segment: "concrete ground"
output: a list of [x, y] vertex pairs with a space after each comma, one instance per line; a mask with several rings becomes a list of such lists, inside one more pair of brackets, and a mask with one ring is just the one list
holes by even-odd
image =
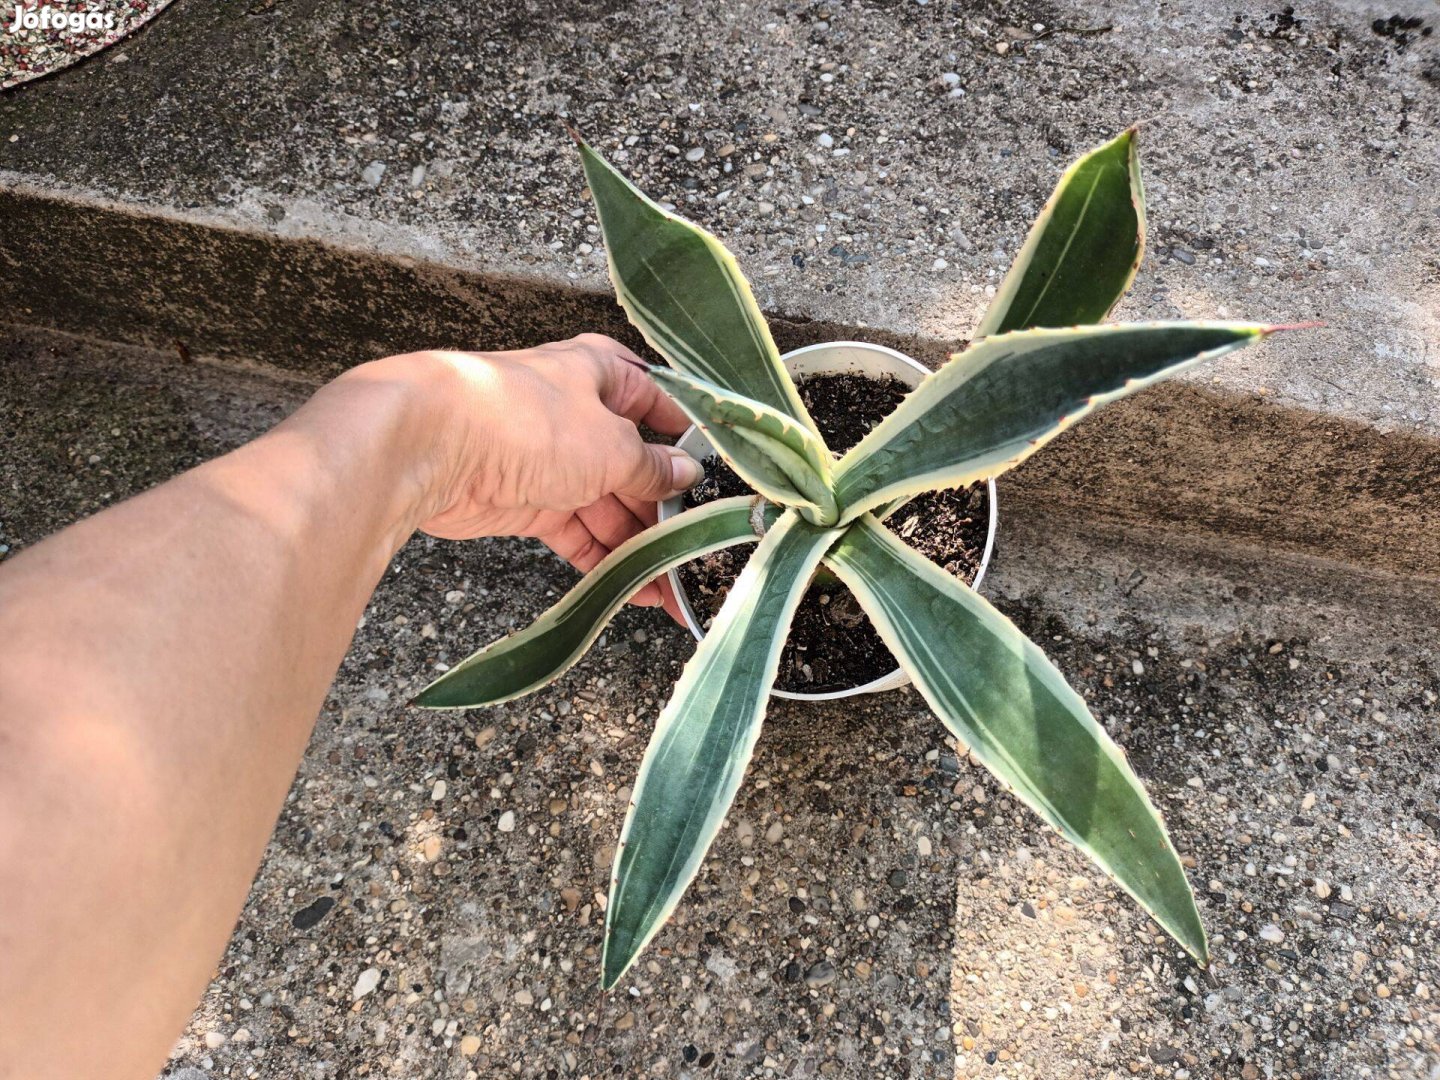
[[372, 355], [429, 345], [519, 346], [591, 328], [624, 335], [563, 118], [575, 123], [649, 190], [719, 232], [741, 257], [785, 347], [846, 336], [884, 341], [934, 363], [968, 333], [1059, 169], [1080, 150], [1141, 119], [1152, 246], [1121, 317], [1322, 318], [1328, 328], [1271, 341], [1088, 420], [1001, 483], [999, 551], [985, 590], [1047, 648], [1131, 755], [1189, 861], [1216, 961], [1201, 973], [1113, 888], [987, 780], [908, 691], [839, 706], [776, 705], [734, 812], [695, 888], [621, 992], [598, 994], [599, 899], [639, 754], [691, 641], [653, 612], [625, 612], [586, 660], [549, 690], [494, 710], [434, 718], [400, 704], [436, 669], [534, 616], [573, 582], [573, 573], [533, 544], [412, 542], [395, 562], [356, 637], [230, 948], [166, 1072], [169, 1077], [708, 1077], [1440, 1078], [1440, 794], [1435, 629], [1440, 617], [1440, 158], [1440, 15], [1429, 2], [1391, 10], [1358, 0], [1191, 5], [1063, 0], [757, 4], [708, 1], [353, 5], [327, 0], [177, 1], [153, 24], [105, 55], [0, 97], [0, 299], [0, 452], [0, 556], [267, 428], [324, 376]]
[[[825, 1076], [850, 1077], [1406, 1077], [1440, 1076], [1440, 795], [1435, 583], [1148, 530], [1134, 533], [1067, 516], [1001, 486], [1002, 534], [987, 591], [1048, 650], [1131, 754], [1191, 868], [1216, 961], [1202, 973], [1129, 902], [958, 752], [916, 695], [904, 691], [852, 703], [798, 707], [776, 702], [745, 787], [695, 887], [634, 974], [610, 997], [598, 993], [599, 906], [630, 783], [653, 721], [692, 642], [649, 610], [623, 613], [586, 660], [552, 688], [507, 706], [458, 715], [417, 713], [401, 704], [436, 668], [538, 614], [575, 576], [529, 542], [411, 542], [376, 595], [334, 689], [233, 941], [171, 1062], [170, 1077]], [[303, 397], [306, 384], [32, 330], [10, 330], [0, 344], [0, 416], [5, 416], [0, 543], [12, 550], [267, 428]]]

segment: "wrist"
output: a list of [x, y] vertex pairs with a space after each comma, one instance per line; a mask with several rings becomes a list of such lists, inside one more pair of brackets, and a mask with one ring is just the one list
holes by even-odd
[[454, 363], [439, 353], [415, 353], [372, 361], [348, 370], [321, 391], [352, 418], [364, 417], [365, 437], [379, 453], [376, 464], [394, 500], [391, 513], [402, 534], [401, 543], [423, 523], [453, 502], [466, 474], [463, 463], [473, 460], [470, 417], [460, 415], [456, 405], [466, 399], [465, 379]]

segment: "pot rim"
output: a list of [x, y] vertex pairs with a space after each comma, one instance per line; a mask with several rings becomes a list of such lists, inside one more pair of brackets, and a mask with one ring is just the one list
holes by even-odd
[[[887, 347], [866, 342], [837, 341], [813, 344], [784, 353], [781, 358], [792, 375], [794, 366], [805, 366], [804, 374], [828, 373], [891, 374], [903, 379], [905, 375], [892, 369], [896, 364], [914, 374], [912, 388], [932, 372], [910, 356]], [[859, 686], [835, 691], [811, 693], [771, 688], [771, 696], [790, 700], [811, 701], [836, 700], [895, 689], [910, 684], [910, 679], [902, 667]], [[998, 519], [995, 481], [987, 479], [989, 516], [986, 539], [980, 563], [970, 587], [978, 592], [985, 575], [993, 551]], [[705, 633], [692, 607], [675, 568], [666, 573], [679, 602], [686, 624], [697, 641], [703, 640]], [[658, 520], [663, 521], [683, 511], [682, 496], [658, 503]], [[698, 441], [709, 447], [709, 441], [698, 426], [692, 425], [676, 441], [681, 446]], [[841, 350], [851, 352], [850, 360], [859, 362], [845, 367], [838, 356], [829, 366], [824, 363], [823, 353]], [[864, 353], [878, 359], [883, 357], [895, 363], [865, 363]], [[818, 364], [803, 361], [822, 353]]]

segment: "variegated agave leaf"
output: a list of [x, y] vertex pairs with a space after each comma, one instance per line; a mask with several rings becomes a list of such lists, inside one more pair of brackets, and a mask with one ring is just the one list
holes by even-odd
[[693, 421], [703, 429], [718, 452], [750, 486], [768, 500], [799, 509], [812, 524], [831, 525], [839, 514], [832, 488], [833, 458], [818, 434], [761, 402], [735, 394], [707, 381], [662, 367], [650, 368], [651, 377], [676, 400]]
[[672, 913], [714, 839], [740, 785], [759, 734], [766, 702], [793, 613], [825, 550], [839, 537], [840, 531], [812, 527], [792, 509], [769, 530], [728, 595], [709, 632], [686, 667], [657, 724], [640, 769], [615, 858], [615, 869], [606, 916], [602, 987], [612, 988]]
[[933, 489], [958, 487], [996, 476], [1017, 464], [1094, 409], [1201, 362], [1245, 346], [1278, 328], [1238, 323], [1170, 322], [1029, 330], [984, 339], [952, 359], [924, 382], [840, 461], [835, 472], [835, 489], [844, 523], [895, 498]]
[[495, 704], [527, 694], [558, 677], [579, 659], [627, 599], [649, 581], [681, 563], [727, 546], [758, 540], [751, 520], [753, 499], [738, 497], [712, 502], [654, 526], [617, 548], [529, 628], [490, 644], [435, 680], [414, 699], [413, 704], [435, 709], [467, 708]]
[[1130, 286], [1144, 254], [1146, 213], [1134, 127], [1110, 142], [1090, 152], [1068, 168], [1034, 225], [974, 335], [975, 339], [1033, 327], [1064, 327], [1101, 322]]
[[610, 165], [604, 158], [576, 135], [587, 180], [597, 208], [611, 276], [619, 302], [649, 344], [674, 367], [765, 404], [816, 431], [780, 358], [767, 324], [735, 259], [712, 234], [656, 205]]
[[868, 514], [848, 528], [825, 562], [855, 594], [880, 634], [938, 716], [970, 752], [1022, 800], [1131, 894], [1199, 963], [1208, 962], [1205, 934], [1191, 889], [1161, 819], [1124, 756], [1043, 652], [979, 595], [898, 540]]

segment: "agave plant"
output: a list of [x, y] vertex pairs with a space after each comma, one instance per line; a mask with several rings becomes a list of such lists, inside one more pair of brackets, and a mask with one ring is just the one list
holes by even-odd
[[1260, 339], [1276, 327], [1229, 322], [1163, 322], [1095, 326], [1127, 290], [1141, 260], [1146, 229], [1134, 129], [1082, 157], [1064, 173], [967, 347], [930, 376], [858, 444], [837, 460], [808, 415], [737, 262], [713, 235], [657, 206], [577, 137], [585, 173], [595, 201], [619, 302], [653, 349], [670, 363], [650, 370], [758, 496], [718, 500], [667, 519], [618, 548], [530, 627], [490, 645], [444, 674], [414, 700], [431, 708], [468, 708], [511, 700], [550, 683], [577, 661], [631, 594], [658, 575], [704, 554], [739, 543], [759, 543], [663, 708], [640, 768], [617, 849], [606, 915], [601, 986], [612, 988], [673, 912], [720, 828], [753, 753], [792, 614], [822, 563], [852, 591], [885, 642], [945, 727], [1009, 789], [1127, 891], [1200, 964], [1207, 962], [1207, 943], [1192, 893], [1162, 820], [1121, 752], [1045, 654], [985, 599], [898, 540], [883, 523], [886, 512], [923, 491], [964, 486], [1003, 473], [1100, 405]]

